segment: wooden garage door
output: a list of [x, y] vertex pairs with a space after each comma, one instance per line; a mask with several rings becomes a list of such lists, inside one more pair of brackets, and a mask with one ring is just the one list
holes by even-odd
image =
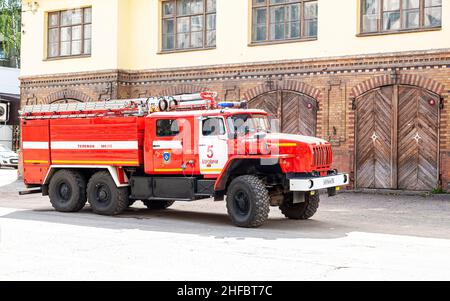
[[398, 188], [410, 190], [431, 190], [437, 187], [438, 181], [438, 131], [439, 109], [439, 97], [423, 89], [407, 87], [399, 87], [399, 115], [398, 120], [399, 124], [398, 141]]
[[282, 132], [285, 133], [299, 134], [309, 136], [316, 136], [317, 110], [317, 102], [313, 99], [305, 95], [291, 92], [282, 92]]
[[392, 117], [393, 113], [392, 103], [393, 93], [393, 87], [385, 87], [375, 90], [358, 99], [357, 104], [357, 141], [356, 145], [357, 163], [357, 186], [363, 188], [393, 188], [392, 149], [392, 135], [393, 121]]
[[423, 89], [409, 86], [388, 86], [372, 90], [357, 100], [356, 151], [356, 185], [361, 188], [383, 188], [413, 190], [431, 190], [438, 186], [438, 139], [439, 97]]
[[266, 93], [259, 96], [250, 101], [249, 106], [251, 108], [257, 109], [261, 109], [265, 111], [270, 114], [274, 118], [279, 118], [279, 114], [278, 110], [280, 101], [278, 96], [278, 92], [277, 91], [273, 91], [273, 92]]
[[315, 136], [316, 134], [316, 129], [318, 105], [316, 100], [303, 94], [290, 91], [275, 91], [263, 94], [257, 97], [250, 102], [249, 107], [254, 108], [263, 109], [274, 117], [280, 120], [281, 124], [280, 126], [283, 133], [302, 134], [300, 135]]

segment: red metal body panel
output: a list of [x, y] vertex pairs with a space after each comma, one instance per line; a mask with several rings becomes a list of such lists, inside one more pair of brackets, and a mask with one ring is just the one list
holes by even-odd
[[37, 120], [22, 120], [22, 140], [24, 171], [24, 180], [26, 184], [43, 184], [50, 165], [69, 165], [97, 166], [101, 165], [110, 166], [139, 166], [143, 164], [144, 117], [108, 117], [106, 118], [69, 118]]
[[138, 166], [143, 164], [143, 118], [133, 117], [115, 117], [111, 118], [60, 119], [50, 120], [50, 131], [52, 164], [57, 165], [99, 165], [122, 166]]
[[234, 162], [232, 161], [243, 159], [279, 159], [280, 161], [293, 158], [295, 156], [291, 154], [283, 154], [281, 155], [254, 155], [250, 156], [246, 155], [235, 155], [231, 158], [228, 161], [226, 165], [220, 174], [217, 178], [217, 180], [215, 184], [215, 189], [217, 190], [221, 190], [225, 189], [225, 181], [222, 179], [226, 178], [226, 174], [228, 167]]

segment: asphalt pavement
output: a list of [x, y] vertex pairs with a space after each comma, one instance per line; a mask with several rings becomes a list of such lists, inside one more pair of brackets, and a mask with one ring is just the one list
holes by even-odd
[[169, 209], [161, 211], [148, 210], [139, 202], [117, 217], [106, 217], [93, 214], [87, 205], [80, 213], [55, 213], [47, 197], [36, 195], [17, 196], [24, 186], [17, 178], [17, 170], [0, 169], [0, 280], [450, 280], [450, 195], [419, 196], [366, 194], [362, 193], [342, 193], [332, 199], [322, 194], [319, 212], [309, 221], [294, 221], [285, 219], [278, 208], [272, 208], [269, 220], [259, 229], [247, 229], [234, 227], [226, 214], [225, 203], [208, 200], [186, 203], [177, 203]]

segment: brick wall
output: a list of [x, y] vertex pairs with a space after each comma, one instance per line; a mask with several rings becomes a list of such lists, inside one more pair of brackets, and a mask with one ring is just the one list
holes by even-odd
[[444, 104], [440, 118], [440, 170], [443, 188], [450, 191], [450, 134], [449, 130], [450, 110], [450, 50], [423, 52], [398, 53], [376, 56], [363, 56], [315, 60], [271, 62], [266, 63], [201, 67], [159, 71], [129, 71], [115, 70], [36, 77], [22, 77], [21, 100], [22, 105], [40, 103], [47, 103], [71, 98], [83, 101], [94, 101], [117, 98], [130, 98], [157, 95], [170, 95], [210, 90], [219, 91], [219, 98], [223, 100], [238, 99], [251, 99], [264, 93], [279, 89], [295, 91], [306, 94], [316, 99], [319, 103], [317, 135], [331, 141], [334, 147], [335, 168], [353, 173], [354, 168], [355, 120], [354, 102], [358, 96], [369, 90], [383, 85], [398, 84], [418, 86], [431, 91], [441, 96]]

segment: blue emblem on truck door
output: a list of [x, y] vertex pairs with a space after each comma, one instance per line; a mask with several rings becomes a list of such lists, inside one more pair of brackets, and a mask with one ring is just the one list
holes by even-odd
[[169, 163], [171, 158], [171, 153], [169, 152], [165, 152], [164, 151], [163, 156], [164, 163]]

